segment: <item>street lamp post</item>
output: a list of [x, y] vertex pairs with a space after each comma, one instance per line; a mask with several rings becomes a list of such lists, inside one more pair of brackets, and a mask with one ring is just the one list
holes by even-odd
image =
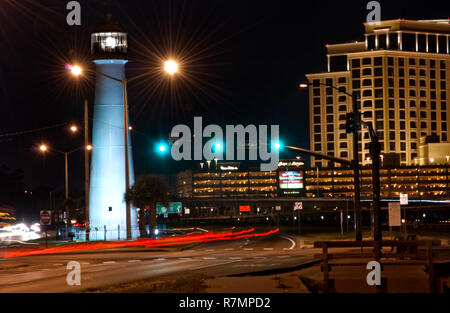
[[93, 147], [89, 145], [89, 141], [88, 118], [88, 101], [86, 98], [84, 101], [84, 135], [85, 151], [84, 155], [85, 161], [84, 159], [85, 167], [85, 226], [86, 240], [89, 241], [90, 239], [90, 229], [89, 206], [89, 151]]
[[[69, 177], [68, 160], [68, 156], [73, 153], [83, 148], [84, 147], [80, 147], [76, 149], [68, 152], [64, 152], [57, 149], [53, 148], [50, 150], [55, 152], [56, 152], [62, 155], [64, 155], [65, 163], [65, 208], [67, 224], [66, 232], [67, 234], [67, 228], [71, 226], [68, 206], [67, 202], [69, 198]], [[42, 153], [49, 151], [50, 149], [47, 145], [43, 144], [39, 147], [39, 148]]]
[[[360, 202], [360, 173], [358, 144], [358, 140], [359, 126], [356, 122], [355, 129], [353, 135], [353, 159], [351, 165], [353, 169], [354, 185], [354, 206], [355, 228], [355, 233], [356, 241], [362, 241], [361, 221]], [[357, 94], [354, 90], [352, 94], [351, 94], [335, 86], [330, 85], [322, 83], [320, 85], [326, 86], [336, 90], [340, 93], [342, 93], [346, 95], [352, 99], [352, 106], [353, 114], [356, 119], [359, 114], [359, 111], [357, 103], [358, 99]], [[299, 88], [307, 88], [313, 84], [309, 83], [301, 83]]]

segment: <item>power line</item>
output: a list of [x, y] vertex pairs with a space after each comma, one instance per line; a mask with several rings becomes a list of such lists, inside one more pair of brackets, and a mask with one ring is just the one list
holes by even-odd
[[23, 135], [33, 133], [42, 131], [50, 129], [55, 128], [69, 124], [68, 122], [63, 122], [65, 123], [62, 123], [50, 126], [40, 128], [29, 130], [15, 132], [3, 134], [0, 134], [0, 137], [10, 137]]

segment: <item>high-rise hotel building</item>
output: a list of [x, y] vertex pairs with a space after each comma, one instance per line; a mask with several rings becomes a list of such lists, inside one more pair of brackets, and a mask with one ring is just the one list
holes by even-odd
[[[327, 86], [332, 85], [350, 93], [357, 92], [358, 104], [364, 121], [371, 122], [378, 133], [383, 156], [398, 156], [402, 165], [412, 165], [419, 154], [420, 138], [427, 136], [439, 136], [441, 142], [449, 142], [449, 95], [450, 57], [449, 50], [450, 20], [422, 21], [400, 20], [390, 20], [374, 24], [365, 24], [365, 41], [340, 44], [327, 45], [327, 72], [306, 75], [310, 85], [310, 130], [311, 150], [348, 159], [353, 158], [352, 135], [347, 135], [345, 130], [346, 112], [352, 112], [351, 98]], [[370, 140], [368, 131], [363, 127], [359, 140], [359, 159], [363, 165], [371, 163], [369, 147]], [[311, 166], [326, 166], [328, 161], [312, 158]]]

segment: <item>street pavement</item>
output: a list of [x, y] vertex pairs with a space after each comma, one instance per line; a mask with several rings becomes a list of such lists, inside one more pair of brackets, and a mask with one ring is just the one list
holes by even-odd
[[[91, 251], [87, 253], [76, 253], [28, 256], [4, 259], [0, 259], [0, 292], [78, 292], [93, 288], [98, 288], [145, 279], [176, 277], [181, 275], [201, 273], [211, 276], [220, 276], [291, 267], [314, 260], [314, 254], [320, 251], [314, 249], [305, 250], [300, 248], [298, 240], [290, 236], [277, 233], [266, 237], [250, 238], [202, 243], [184, 250], [178, 249], [170, 249], [166, 251], [150, 249], [121, 249], [97, 251]], [[77, 261], [81, 266], [81, 286], [69, 286], [66, 281], [67, 274], [71, 271], [66, 265], [71, 261]]]

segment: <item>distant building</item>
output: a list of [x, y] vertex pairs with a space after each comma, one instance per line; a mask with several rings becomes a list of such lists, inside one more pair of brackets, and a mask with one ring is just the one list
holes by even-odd
[[265, 198], [275, 198], [281, 196], [303, 196], [305, 188], [304, 181], [304, 164], [303, 160], [294, 159], [296, 160], [281, 160], [277, 171], [267, 172], [262, 172], [259, 168], [242, 169], [240, 163], [236, 162], [231, 163], [219, 162], [217, 166], [213, 166], [212, 169], [204, 168], [189, 170], [182, 172], [177, 175], [177, 196], [181, 198], [225, 198], [242, 197]]
[[[183, 199], [228, 199], [232, 198], [249, 199], [314, 198], [330, 198], [337, 199], [352, 198], [354, 194], [353, 172], [352, 168], [340, 167], [336, 168], [328, 167], [304, 168], [302, 161], [294, 160], [281, 161], [278, 170], [273, 172], [261, 172], [258, 168], [242, 169], [239, 163], [235, 163], [226, 165], [219, 163], [218, 169], [198, 169], [185, 171], [178, 174], [176, 183], [177, 197]], [[450, 163], [441, 165], [409, 166], [399, 166], [395, 167], [383, 166], [380, 171], [381, 195], [382, 199], [399, 199], [401, 193], [407, 193], [410, 199], [419, 200], [450, 200], [450, 188], [449, 183]], [[367, 200], [372, 199], [372, 170], [370, 165], [361, 167], [361, 198]]]
[[[449, 164], [444, 165], [404, 166], [391, 168], [387, 167], [380, 169], [380, 176], [381, 198], [385, 200], [390, 199], [399, 199], [400, 194], [408, 194], [409, 199], [416, 200], [450, 200], [450, 196], [449, 175], [450, 171]], [[349, 168], [329, 168], [313, 168], [305, 170], [306, 193], [307, 197], [311, 197], [350, 198], [354, 196], [353, 170]], [[365, 166], [361, 168], [361, 199], [369, 200], [373, 198], [372, 177], [372, 170], [371, 166]]]
[[[450, 66], [449, 43], [450, 26], [449, 20], [431, 21], [389, 20], [376, 25], [365, 24], [365, 40], [360, 42], [327, 45], [327, 72], [306, 75], [308, 80], [312, 85], [310, 89], [310, 140], [311, 150], [348, 159], [353, 159], [353, 147], [352, 136], [345, 133], [346, 112], [352, 112], [351, 98], [325, 85], [332, 85], [351, 94], [356, 91], [363, 120], [372, 123], [379, 136], [382, 154], [391, 155], [388, 159], [393, 161], [392, 154], [398, 154], [401, 165], [413, 165], [420, 152], [420, 138], [427, 136], [439, 136], [443, 148], [448, 141], [448, 124], [450, 113], [448, 106]], [[368, 130], [364, 129], [360, 132], [359, 145], [359, 159], [363, 165], [371, 164], [369, 148], [370, 140]], [[311, 166], [326, 166], [330, 162], [311, 157]], [[424, 154], [434, 153], [435, 146], [431, 144], [424, 148]]]
[[422, 165], [445, 164], [450, 164], [450, 143], [446, 142], [444, 143], [440, 142], [438, 135], [433, 137], [422, 137], [420, 141], [419, 151], [419, 155], [414, 161], [416, 165]]

